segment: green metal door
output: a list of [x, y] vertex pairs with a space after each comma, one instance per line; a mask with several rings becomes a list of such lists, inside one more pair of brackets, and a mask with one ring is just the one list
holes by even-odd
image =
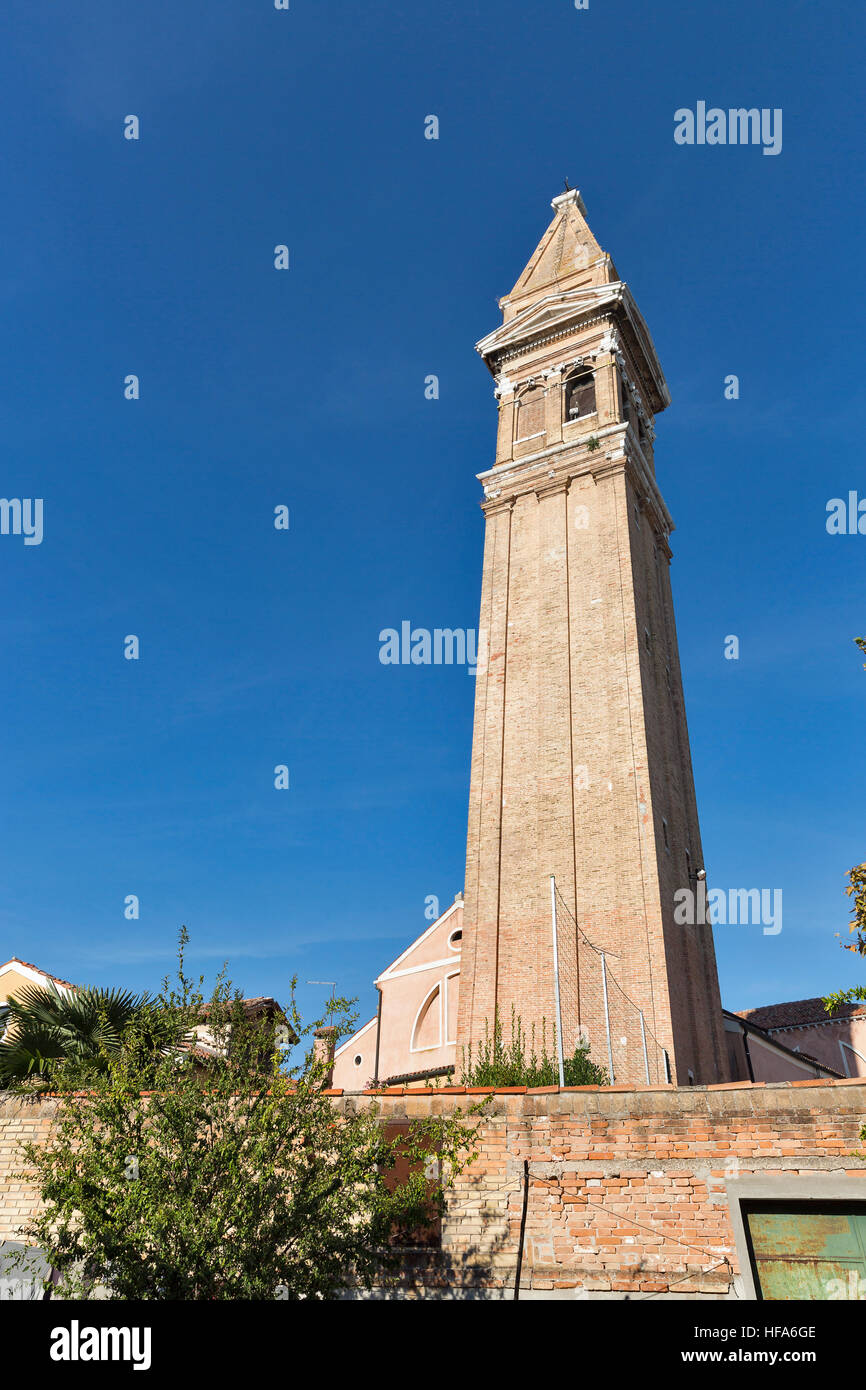
[[747, 1231], [757, 1296], [764, 1300], [815, 1300], [866, 1299], [866, 1203], [799, 1202], [782, 1205], [762, 1202], [744, 1206], [743, 1215]]

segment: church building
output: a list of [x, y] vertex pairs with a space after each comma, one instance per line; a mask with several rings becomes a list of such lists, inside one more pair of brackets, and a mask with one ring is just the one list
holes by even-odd
[[[655, 477], [655, 419], [671, 400], [649, 330], [628, 287], [591, 232], [580, 193], [571, 189], [552, 200], [552, 220], [509, 295], [500, 301], [503, 323], [476, 345], [494, 380], [498, 419], [494, 462], [480, 476], [485, 527], [479, 630], [486, 655], [477, 672], [464, 894], [378, 978], [380, 1010], [336, 1055], [334, 1085], [348, 1089], [395, 1077], [442, 1074], [482, 1040], [498, 1014], [507, 1029], [514, 1008], [526, 1033], [561, 1037], [566, 1056], [582, 1041], [616, 1084], [713, 1084], [739, 1077], [750, 1030], [722, 1012], [711, 925], [675, 921], [675, 896], [705, 880], [670, 581], [672, 521]], [[802, 1074], [782, 1043], [770, 1049], [786, 1076]]]

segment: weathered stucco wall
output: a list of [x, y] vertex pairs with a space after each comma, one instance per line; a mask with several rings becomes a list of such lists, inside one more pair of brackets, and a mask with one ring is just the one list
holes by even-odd
[[[513, 1286], [526, 1181], [527, 1208], [521, 1288], [550, 1296], [701, 1295], [736, 1296], [741, 1268], [735, 1235], [737, 1199], [760, 1176], [787, 1197], [849, 1197], [860, 1179], [866, 1204], [866, 1164], [853, 1156], [866, 1115], [866, 1081], [740, 1084], [703, 1088], [581, 1088], [491, 1093], [453, 1088], [434, 1090], [393, 1088], [383, 1093], [332, 1093], [338, 1111], [377, 1103], [390, 1126], [432, 1114], [453, 1114], [486, 1100], [480, 1120], [479, 1158], [457, 1181], [442, 1228], [442, 1252], [412, 1259], [412, 1279], [419, 1285], [489, 1292]], [[56, 1109], [56, 1100], [27, 1101], [0, 1095], [0, 1239], [12, 1240], [33, 1208], [34, 1196], [14, 1175], [21, 1141], [47, 1138]]]

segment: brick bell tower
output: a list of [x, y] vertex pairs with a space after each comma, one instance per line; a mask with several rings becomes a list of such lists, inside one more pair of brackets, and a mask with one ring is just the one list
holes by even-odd
[[654, 477], [654, 417], [670, 403], [669, 392], [645, 323], [627, 287], [589, 229], [581, 195], [572, 189], [553, 200], [553, 219], [510, 295], [500, 301], [504, 323], [477, 345], [495, 380], [499, 414], [495, 465], [481, 475], [486, 520], [480, 626], [489, 656], [477, 671], [457, 1047], [477, 1044], [498, 1008], [508, 1041], [512, 1004], [527, 1030], [545, 1021], [548, 1039], [556, 1015], [550, 874], [558, 886], [558, 946], [564, 1045], [568, 1055], [581, 1033], [590, 1039], [592, 1059], [613, 1070], [616, 1083], [665, 1082], [707, 1084], [727, 1077], [720, 998], [711, 927], [674, 923], [675, 891], [696, 886], [703, 863], [669, 577], [671, 519]]

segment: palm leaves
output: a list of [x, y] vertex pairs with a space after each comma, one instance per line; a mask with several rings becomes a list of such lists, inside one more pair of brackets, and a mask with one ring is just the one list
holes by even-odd
[[48, 1080], [60, 1065], [90, 1073], [106, 1071], [110, 1056], [118, 1054], [125, 1029], [149, 1007], [149, 997], [118, 989], [87, 988], [63, 993], [52, 984], [47, 986], [26, 986], [8, 1001], [0, 1027], [5, 1023], [5, 1031], [0, 1042], [0, 1085], [7, 1086], [12, 1082]]

